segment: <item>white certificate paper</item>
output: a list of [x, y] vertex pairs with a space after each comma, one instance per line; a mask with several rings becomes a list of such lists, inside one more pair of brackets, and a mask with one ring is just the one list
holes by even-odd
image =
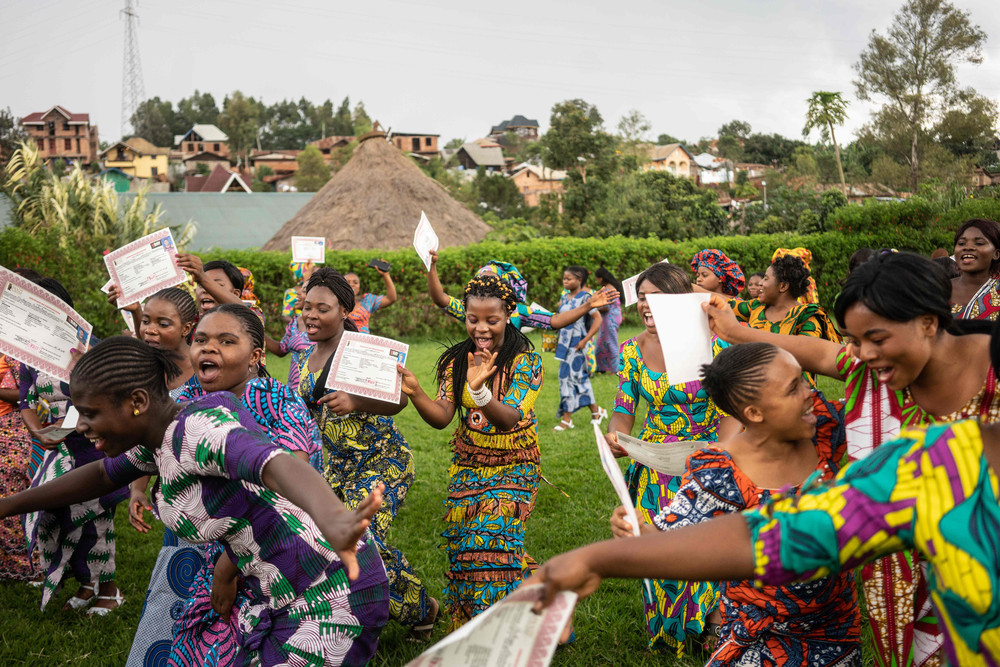
[[75, 407], [71, 405], [60, 425], [52, 425], [39, 430], [38, 432], [51, 438], [56, 439], [64, 439], [76, 430], [79, 415]]
[[640, 464], [664, 474], [675, 476], [681, 476], [686, 470], [688, 457], [695, 452], [712, 444], [704, 441], [682, 441], [666, 443], [652, 443], [618, 432], [618, 444], [625, 450], [628, 455]]
[[626, 509], [627, 516], [632, 525], [633, 534], [637, 536], [640, 534], [639, 527], [639, 521], [635, 509], [628, 492], [628, 488], [621, 470], [605, 439], [599, 425], [595, 424], [594, 429], [600, 459], [602, 466], [622, 504]]
[[113, 282], [119, 287], [119, 304], [129, 304], [139, 302], [163, 289], [177, 285], [185, 281], [185, 272], [178, 266], [176, 257], [177, 249], [169, 229], [162, 229], [105, 255], [104, 259]]
[[622, 283], [623, 287], [624, 307], [628, 307], [637, 303], [637, 281], [641, 273], [625, 279]]
[[430, 271], [431, 261], [430, 251], [438, 251], [439, 243], [439, 239], [430, 224], [424, 212], [422, 210], [420, 220], [415, 230], [413, 246], [424, 263], [427, 270]]
[[326, 241], [325, 237], [315, 237], [293, 236], [291, 242], [292, 261], [302, 263], [311, 261], [315, 264], [321, 264], [325, 262]]
[[68, 383], [70, 375], [69, 367], [72, 361], [70, 350], [75, 349], [82, 353], [88, 349], [92, 328], [74, 309], [46, 290], [0, 266], [0, 352], [36, 369]]
[[391, 339], [355, 332], [345, 331], [335, 354], [326, 383], [326, 388], [374, 399], [396, 403], [400, 400], [401, 378], [397, 370], [397, 364], [405, 364], [409, 345]]
[[663, 294], [647, 294], [647, 299], [663, 354], [669, 384], [674, 385], [701, 380], [701, 365], [713, 362], [712, 339], [707, 316], [701, 306], [709, 300], [709, 293]]
[[550, 664], [561, 634], [569, 621], [577, 598], [577, 594], [567, 591], [559, 592], [552, 603], [539, 614], [532, 612], [533, 605], [542, 597], [543, 585], [530, 585], [530, 580], [500, 602], [495, 604], [446, 637], [409, 663], [406, 667], [546, 667]]
[[[119, 309], [120, 314], [125, 322], [128, 329], [133, 336], [137, 335], [134, 324], [133, 319], [127, 311], [123, 309]], [[114, 285], [114, 280], [110, 280], [101, 287], [101, 291], [106, 294], [108, 294], [112, 285]], [[117, 300], [115, 305], [121, 305]]]

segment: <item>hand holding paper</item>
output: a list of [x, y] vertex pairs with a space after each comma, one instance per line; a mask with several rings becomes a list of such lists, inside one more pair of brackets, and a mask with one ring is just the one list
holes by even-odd
[[415, 249], [425, 265], [426, 269], [430, 272], [431, 264], [431, 251], [437, 251], [439, 248], [439, 240], [424, 212], [422, 210], [420, 220], [415, 231], [413, 244]]
[[292, 236], [291, 241], [292, 262], [301, 263], [311, 262], [315, 264], [321, 264], [325, 262], [325, 257], [326, 241], [325, 237], [316, 237]]
[[710, 295], [705, 293], [665, 294], [655, 293], [646, 296], [663, 354], [668, 384], [675, 385], [699, 380], [701, 376], [701, 366], [712, 362], [712, 339], [708, 324], [708, 318], [701, 305], [708, 302]]
[[617, 442], [629, 457], [647, 467], [667, 475], [676, 476], [682, 475], [686, 470], [688, 457], [695, 452], [711, 444], [703, 441], [682, 441], [666, 443], [652, 443], [638, 439], [623, 433], [617, 433]]
[[162, 289], [175, 286], [183, 282], [186, 276], [178, 263], [176, 246], [169, 229], [162, 229], [130, 243], [105, 255], [104, 260], [114, 284], [118, 287], [119, 297], [119, 304], [130, 304], [141, 301]]

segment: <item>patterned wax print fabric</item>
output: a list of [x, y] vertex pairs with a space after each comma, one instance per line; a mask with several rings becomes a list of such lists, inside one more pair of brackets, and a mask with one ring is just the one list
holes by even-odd
[[296, 288], [287, 288], [283, 294], [282, 305], [282, 311], [281, 313], [283, 318], [297, 318], [301, 313], [301, 309], [298, 302], [298, 294]]
[[[517, 302], [515, 312], [511, 314], [511, 322], [516, 328], [529, 327], [548, 330], [552, 328], [551, 323], [551, 312], [521, 302]], [[449, 304], [443, 308], [446, 313], [454, 318], [464, 322], [465, 318], [465, 308], [462, 300], [449, 296]]]
[[[638, 437], [643, 440], [666, 444], [689, 440], [711, 442], [717, 441], [717, 426], [724, 414], [710, 398], [699, 381], [670, 385], [665, 372], [653, 372], [646, 367], [636, 337], [622, 344], [618, 390], [614, 412], [635, 416], [641, 399], [646, 402], [648, 410]], [[697, 636], [702, 632], [708, 616], [717, 604], [718, 592], [716, 584], [667, 580], [649, 580], [650, 588], [643, 587], [644, 613], [650, 637], [649, 648], [670, 648], [680, 655], [687, 635]], [[632, 460], [625, 473], [631, 498], [641, 519], [649, 524], [669, 504], [680, 486], [681, 478], [660, 473]], [[716, 354], [728, 344], [714, 339], [712, 351]]]
[[494, 273], [510, 287], [517, 302], [527, 302], [527, 292], [528, 284], [526, 279], [522, 275], [515, 265], [497, 260], [489, 260], [487, 264], [477, 270], [476, 275], [481, 275], [485, 273]]
[[749, 301], [734, 299], [729, 302], [737, 319], [747, 324], [750, 328], [762, 330], [777, 334], [788, 335], [804, 335], [839, 342], [840, 338], [826, 312], [818, 304], [797, 305], [792, 307], [782, 320], [775, 322], [766, 318], [767, 305], [756, 299]]
[[620, 347], [618, 339], [618, 333], [622, 320], [621, 301], [617, 297], [609, 306], [607, 312], [602, 314], [602, 322], [596, 345], [596, 372], [609, 373], [617, 373], [619, 367], [620, 353]]
[[371, 316], [380, 308], [383, 302], [385, 295], [378, 295], [366, 293], [357, 297], [355, 308], [348, 314], [347, 318], [354, 323], [359, 332], [368, 334], [370, 331], [369, 325]]
[[[37, 547], [41, 569], [46, 574], [41, 601], [42, 610], [62, 585], [67, 574], [73, 576], [81, 584], [97, 581], [101, 583], [115, 579], [115, 552], [114, 511], [118, 503], [127, 498], [129, 489], [122, 488], [99, 498], [57, 509], [25, 514], [24, 527], [30, 553]], [[20, 409], [30, 409], [44, 415], [43, 426], [51, 425], [64, 417], [70, 405], [69, 384], [20, 363], [19, 370]], [[74, 432], [53, 449], [46, 452], [41, 465], [32, 479], [32, 487], [46, 483], [88, 463], [106, 458], [90, 440]]]
[[[541, 357], [534, 351], [520, 353], [513, 361], [509, 375], [494, 374], [490, 389], [503, 403], [518, 410], [521, 419], [510, 431], [501, 431], [476, 407], [466, 384], [462, 391], [458, 426], [450, 442], [453, 454], [450, 468], [445, 520], [446, 550], [450, 564], [444, 606], [451, 616], [449, 632], [459, 627], [516, 589], [538, 564], [525, 552], [525, 525], [534, 506], [540, 475], [537, 423], [533, 407], [542, 384], [544, 373]], [[453, 368], [448, 367], [439, 386], [438, 398], [454, 402]]]
[[357, 411], [339, 417], [325, 408], [319, 409], [313, 401], [313, 395], [321, 370], [310, 374], [307, 363], [316, 348], [312, 347], [300, 356], [299, 363], [299, 393], [310, 406], [319, 426], [327, 456], [324, 477], [347, 507], [355, 508], [367, 497], [378, 483], [384, 484], [383, 504], [372, 520], [370, 530], [386, 568], [389, 584], [391, 618], [404, 625], [415, 626], [426, 617], [430, 609], [429, 596], [424, 585], [402, 552], [387, 542], [387, 533], [406, 496], [407, 492], [415, 477], [413, 458], [408, 444], [396, 426], [392, 417]]
[[[160, 475], [152, 498], [162, 522], [181, 539], [195, 543], [221, 541], [228, 556], [238, 567], [252, 599], [233, 611], [241, 649], [239, 664], [331, 664], [364, 665], [374, 653], [377, 638], [388, 617], [387, 584], [377, 550], [367, 538], [357, 542], [360, 577], [350, 583], [340, 559], [307, 513], [263, 485], [263, 468], [276, 457], [289, 454], [271, 443], [256, 420], [228, 392], [218, 392], [184, 403], [164, 434], [163, 442], [153, 450], [140, 445], [104, 463], [109, 478], [124, 485], [144, 475]], [[208, 656], [184, 656], [185, 664], [212, 664]]]
[[984, 284], [973, 296], [966, 305], [952, 304], [951, 312], [957, 317], [963, 319], [984, 319], [992, 321], [996, 321], [1000, 312], [1000, 278], [990, 278]]
[[[792, 256], [797, 257], [802, 260], [806, 269], [810, 269], [810, 264], [812, 257], [811, 251], [805, 248], [799, 247], [792, 249], [780, 248], [776, 249], [771, 258], [772, 263], [782, 256]], [[811, 304], [815, 304], [819, 302], [818, 291], [814, 278], [810, 275], [807, 288], [806, 293], [798, 298], [798, 302], [804, 305]]]
[[[17, 403], [0, 402], [0, 497], [9, 496], [29, 488], [31, 481], [30, 469], [33, 449], [32, 438], [24, 424]], [[29, 580], [35, 576], [34, 570], [37, 562], [27, 550], [27, 540], [20, 515], [0, 519], [0, 580]], [[0, 389], [18, 389], [20, 363], [6, 356], [0, 356]]]
[[[910, 665], [916, 667], [939, 664], [937, 656], [943, 640], [940, 627], [934, 617], [926, 581], [917, 555], [911, 552], [900, 552], [866, 565], [862, 571], [865, 601], [878, 650], [875, 657], [881, 666]], [[885, 442], [898, 436], [901, 428], [956, 421], [976, 416], [987, 424], [1000, 420], [1000, 399], [994, 370], [990, 368], [981, 391], [956, 412], [943, 416], [930, 415], [917, 404], [908, 389], [894, 391], [879, 381], [876, 372], [860, 361], [848, 356], [845, 347], [838, 356], [838, 370], [845, 383], [845, 418], [849, 455], [853, 460], [868, 456]]]
[[313, 345], [305, 332], [299, 329], [297, 316], [288, 322], [283, 336], [279, 343], [279, 347], [283, 354], [291, 354], [287, 382], [287, 386], [293, 389], [297, 389], [299, 385], [299, 360], [302, 353]]
[[700, 266], [704, 266], [713, 272], [721, 282], [721, 288], [723, 292], [731, 296], [736, 296], [745, 287], [745, 280], [743, 272], [737, 263], [725, 255], [722, 251], [715, 249], [705, 249], [695, 254], [691, 262], [691, 270], [696, 273]]
[[[861, 666], [860, 617], [852, 571], [846, 571], [807, 583], [755, 587], [753, 580], [720, 581], [720, 611], [723, 617], [719, 644], [707, 663], [713, 667], [728, 665], [773, 665], [777, 667]], [[713, 448], [698, 451], [690, 457], [682, 485], [669, 506], [653, 522], [662, 531], [706, 521], [715, 516], [756, 507], [768, 501], [774, 492], [756, 485], [735, 463], [728, 452]], [[840, 402], [828, 402], [818, 391], [812, 396], [818, 421], [814, 443], [818, 457], [818, 473], [821, 479], [832, 479], [846, 450]], [[783, 489], [783, 494], [796, 494], [798, 489]]]
[[[558, 412], [560, 417], [565, 414], [571, 414], [580, 409], [595, 404], [595, 399], [590, 379], [590, 368], [587, 351], [580, 351], [575, 348], [586, 337], [588, 330], [588, 317], [583, 317], [559, 330], [555, 359], [560, 362], [559, 375], [560, 402]], [[582, 289], [575, 295], [564, 294], [561, 301], [559, 312], [569, 311], [586, 304], [590, 298], [590, 292]], [[594, 309], [588, 314], [592, 317], [598, 311]]]
[[846, 571], [902, 549], [915, 548], [925, 563], [931, 601], [943, 633], [944, 654], [948, 664], [963, 667], [1000, 664], [1000, 561], [996, 539], [1000, 522], [1000, 484], [984, 453], [979, 421], [973, 419], [903, 431], [898, 439], [885, 443], [865, 459], [848, 464], [832, 482], [807, 485], [799, 497], [776, 497], [771, 502], [745, 514], [751, 533], [756, 578], [764, 585], [780, 585]]

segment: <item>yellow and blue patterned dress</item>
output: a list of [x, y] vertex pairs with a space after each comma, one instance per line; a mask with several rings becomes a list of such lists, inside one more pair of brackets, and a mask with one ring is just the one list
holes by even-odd
[[[649, 408], [638, 438], [651, 442], [666, 443], [689, 440], [716, 442], [718, 421], [726, 415], [719, 410], [698, 381], [674, 385], [669, 384], [665, 373], [652, 372], [645, 366], [636, 337], [622, 343], [619, 370], [619, 388], [614, 411], [635, 417], [640, 400], [644, 400]], [[685, 637], [702, 633], [708, 615], [718, 602], [718, 592], [715, 584], [665, 580], [650, 580], [653, 598], [649, 599], [649, 589], [643, 588], [644, 610], [650, 638], [650, 648], [668, 647], [681, 654]], [[681, 477], [665, 475], [632, 461], [625, 474], [631, 498], [641, 518], [649, 524], [667, 507], [680, 486]], [[716, 354], [727, 344], [714, 340], [712, 349]]]
[[889, 554], [915, 547], [926, 562], [930, 595], [945, 637], [945, 655], [950, 665], [997, 665], [1000, 661], [1000, 483], [984, 454], [981, 430], [978, 420], [967, 420], [920, 429], [903, 430], [899, 439], [883, 444], [866, 458], [848, 465], [831, 483], [809, 485], [798, 497], [781, 497], [745, 515], [751, 531], [756, 577], [764, 585], [779, 585], [845, 571]]
[[[533, 350], [515, 357], [508, 377], [493, 376], [491, 390], [502, 402], [518, 410], [522, 419], [509, 431], [499, 431], [475, 405], [466, 386], [463, 390], [459, 424], [451, 440], [453, 455], [446, 508], [445, 549], [449, 559], [448, 585], [445, 590], [445, 606], [452, 616], [449, 631], [457, 628], [514, 590], [537, 565], [524, 551], [525, 523], [534, 507], [540, 474], [537, 422], [533, 409], [544, 375], [541, 357]], [[453, 401], [453, 371], [449, 367], [440, 385], [438, 398]]]

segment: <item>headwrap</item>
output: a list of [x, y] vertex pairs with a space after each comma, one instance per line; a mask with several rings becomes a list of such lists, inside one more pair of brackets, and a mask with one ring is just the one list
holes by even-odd
[[477, 271], [477, 275], [493, 273], [498, 276], [504, 283], [508, 285], [513, 292], [514, 297], [518, 303], [527, 303], [527, 292], [528, 284], [526, 280], [515, 266], [509, 263], [496, 260], [491, 260]]
[[289, 262], [289, 269], [293, 277], [296, 281], [300, 283], [303, 281], [304, 277], [303, 269], [306, 263], [302, 262]]
[[[771, 263], [783, 256], [793, 256], [801, 259], [806, 269], [810, 271], [810, 262], [812, 258], [812, 252], [805, 248], [799, 247], [794, 249], [778, 248], [772, 255]], [[806, 293], [798, 298], [799, 303], [805, 305], [819, 303], [818, 292], [815, 280], [810, 274]]]
[[743, 288], [745, 284], [744, 275], [738, 264], [718, 249], [704, 249], [696, 254], [691, 262], [692, 271], [697, 272], [699, 267], [704, 266], [713, 272], [720, 279], [722, 291], [731, 296], [736, 296]]

